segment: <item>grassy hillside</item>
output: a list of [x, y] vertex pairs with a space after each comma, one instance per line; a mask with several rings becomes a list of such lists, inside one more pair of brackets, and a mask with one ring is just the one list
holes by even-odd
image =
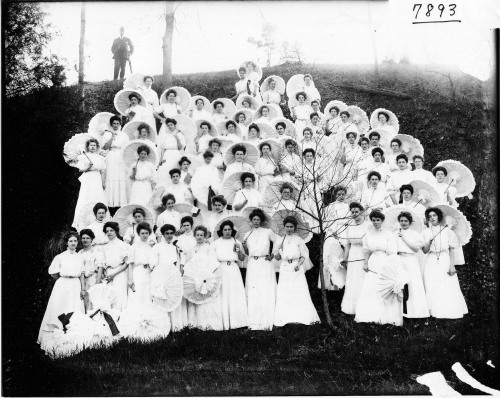
[[[52, 362], [43, 357], [34, 343], [52, 285], [46, 272], [51, 253], [45, 253], [63, 229], [71, 224], [79, 187], [76, 170], [67, 166], [61, 155], [64, 142], [76, 133], [86, 131], [88, 121], [97, 112], [114, 111], [113, 97], [121, 87], [120, 81], [86, 84], [84, 104], [76, 87], [41, 91], [27, 97], [4, 101], [3, 126], [3, 312], [4, 365], [5, 395], [82, 394], [86, 395], [141, 394], [280, 394], [427, 393], [414, 380], [415, 375], [436, 370], [450, 373], [450, 367], [457, 359], [478, 369], [488, 360], [498, 357], [497, 296], [496, 166], [497, 146], [495, 105], [490, 94], [494, 82], [483, 83], [460, 72], [435, 67], [419, 68], [407, 65], [383, 65], [377, 80], [369, 67], [312, 66], [283, 65], [264, 69], [264, 77], [275, 74], [287, 79], [297, 73], [312, 73], [324, 104], [335, 99], [360, 106], [369, 114], [378, 107], [390, 109], [398, 116], [402, 132], [418, 137], [424, 145], [427, 169], [444, 159], [460, 160], [473, 171], [477, 184], [473, 199], [461, 199], [461, 208], [471, 222], [474, 233], [472, 240], [465, 248], [466, 265], [459, 268], [459, 279], [471, 313], [463, 321], [449, 322], [432, 320], [407, 322], [404, 328], [356, 325], [351, 318], [340, 313], [340, 295], [332, 293], [330, 298], [337, 331], [333, 333], [320, 326], [308, 328], [287, 327], [270, 335], [237, 331], [223, 334], [188, 332], [148, 348], [121, 343], [111, 351], [83, 353], [69, 360]], [[211, 99], [233, 96], [236, 72], [229, 71], [174, 76], [173, 84], [185, 87], [193, 94], [202, 94]], [[317, 267], [308, 273], [308, 281], [317, 309], [321, 307], [316, 283], [318, 275]], [[406, 94], [407, 99], [386, 95], [371, 94], [365, 90], [378, 88]], [[167, 88], [159, 76], [152, 87], [160, 93]], [[151, 380], [135, 391], [146, 376]], [[270, 383], [266, 389], [263, 379]]]

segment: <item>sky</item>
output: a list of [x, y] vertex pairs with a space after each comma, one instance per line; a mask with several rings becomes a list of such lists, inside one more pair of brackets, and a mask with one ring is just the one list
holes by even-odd
[[[454, 18], [448, 17], [451, 12], [446, 2], [441, 19], [461, 19], [460, 23], [434, 23], [412, 24], [416, 21], [440, 20], [439, 1], [427, 18], [423, 8], [415, 20], [414, 2], [398, 0], [383, 1], [288, 1], [174, 2], [176, 7], [172, 66], [174, 74], [204, 72], [234, 69], [236, 78], [236, 69], [243, 61], [252, 59], [265, 66], [265, 56], [247, 41], [250, 36], [260, 39], [263, 23], [268, 22], [276, 25], [275, 40], [280, 46], [283, 41], [300, 43], [306, 62], [341, 64], [373, 64], [373, 45], [377, 48], [379, 61], [389, 57], [397, 61], [405, 56], [413, 63], [455, 65], [484, 81], [489, 77], [492, 70], [493, 28], [500, 27], [500, 2], [493, 0], [453, 0], [456, 5]], [[120, 26], [125, 27], [125, 35], [133, 41], [135, 51], [131, 59], [134, 72], [162, 74], [162, 38], [166, 24], [162, 17], [166, 2], [93, 2], [86, 4], [85, 69], [86, 81], [112, 80], [113, 68], [111, 46], [114, 38], [118, 37]], [[77, 81], [77, 74], [81, 3], [42, 3], [47, 15], [46, 22], [50, 22], [59, 33], [50, 46], [50, 51], [66, 59], [70, 68], [67, 72], [68, 84]], [[273, 64], [279, 63], [279, 56], [275, 55]]]

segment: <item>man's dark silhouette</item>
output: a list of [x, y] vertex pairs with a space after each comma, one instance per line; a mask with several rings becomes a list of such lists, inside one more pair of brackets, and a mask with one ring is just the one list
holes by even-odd
[[124, 29], [122, 26], [120, 29], [120, 37], [116, 38], [113, 42], [111, 49], [115, 61], [114, 70], [114, 80], [118, 79], [118, 74], [120, 74], [120, 79], [124, 79], [125, 70], [127, 61], [129, 57], [133, 53], [134, 49], [133, 45], [130, 39], [124, 36]]

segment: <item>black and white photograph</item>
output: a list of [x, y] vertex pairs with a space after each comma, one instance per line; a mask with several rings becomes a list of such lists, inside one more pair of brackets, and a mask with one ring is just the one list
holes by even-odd
[[182, 1], [2, 2], [2, 396], [221, 396], [500, 395], [498, 224], [498, 95], [500, 4], [494, 0], [468, 0], [412, 2], [395, 0], [287, 1]]

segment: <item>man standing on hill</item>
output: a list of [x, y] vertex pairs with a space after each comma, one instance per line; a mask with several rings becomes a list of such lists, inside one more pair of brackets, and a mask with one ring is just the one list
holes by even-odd
[[124, 27], [120, 27], [120, 37], [116, 38], [113, 42], [111, 49], [115, 61], [114, 68], [114, 80], [118, 79], [118, 74], [120, 74], [120, 79], [124, 79], [125, 70], [127, 61], [129, 57], [133, 53], [134, 49], [133, 45], [130, 39], [124, 36]]

